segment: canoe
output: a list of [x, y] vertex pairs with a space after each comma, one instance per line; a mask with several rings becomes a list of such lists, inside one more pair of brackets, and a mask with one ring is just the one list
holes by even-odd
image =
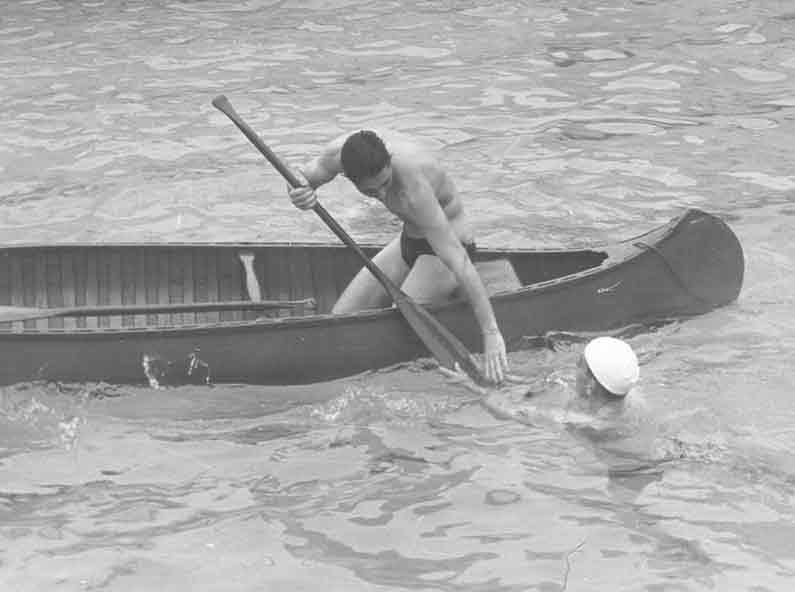
[[[394, 307], [343, 315], [330, 315], [335, 300], [361, 266], [356, 256], [342, 245], [301, 243], [222, 243], [64, 244], [25, 244], [0, 247], [0, 311], [37, 311], [40, 317], [0, 323], [0, 385], [44, 379], [48, 381], [171, 384], [186, 382], [215, 382], [281, 385], [326, 381], [426, 356], [427, 351]], [[736, 300], [742, 285], [745, 262], [740, 242], [726, 223], [715, 216], [692, 208], [654, 230], [622, 241], [580, 249], [483, 249], [475, 256], [510, 350], [553, 331], [600, 332], [636, 324], [657, 323], [704, 313]], [[481, 338], [469, 305], [462, 297], [427, 306], [471, 351], [480, 351]], [[364, 245], [363, 250], [372, 257], [380, 245]]]

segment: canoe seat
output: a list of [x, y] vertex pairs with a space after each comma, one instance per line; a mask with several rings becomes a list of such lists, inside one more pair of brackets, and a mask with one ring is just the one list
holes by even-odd
[[[492, 296], [498, 293], [520, 289], [522, 284], [518, 277], [512, 264], [508, 259], [493, 259], [495, 260], [481, 261], [474, 262], [475, 267], [483, 282], [488, 295]], [[450, 297], [451, 300], [466, 298], [462, 290], [459, 286]]]
[[483, 282], [489, 296], [502, 292], [520, 289], [522, 285], [511, 263], [508, 259], [495, 259], [495, 260], [475, 262], [475, 266]]

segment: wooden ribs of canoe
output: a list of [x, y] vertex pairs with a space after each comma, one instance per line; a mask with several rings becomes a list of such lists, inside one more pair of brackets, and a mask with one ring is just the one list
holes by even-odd
[[[198, 362], [212, 381], [263, 384], [305, 383], [333, 379], [428, 354], [396, 310], [387, 308], [346, 315], [329, 315], [334, 302], [361, 265], [356, 256], [342, 245], [218, 243], [212, 244], [167, 244], [18, 245], [0, 248], [0, 307], [70, 308], [97, 307], [112, 312], [134, 306], [136, 313], [64, 316], [0, 323], [0, 385], [39, 379], [74, 381], [143, 382], [148, 378], [144, 360], [157, 360], [174, 382], [187, 377]], [[741, 288], [744, 268], [743, 251], [735, 235], [721, 219], [698, 210], [689, 210], [667, 224], [648, 233], [613, 244], [573, 250], [488, 250], [479, 252], [475, 260], [492, 294], [492, 303], [510, 347], [550, 331], [609, 331], [629, 324], [656, 322], [703, 313], [736, 300]], [[475, 352], [481, 350], [480, 336], [467, 302], [459, 299], [430, 306], [431, 312]], [[289, 305], [261, 310], [191, 310], [191, 304], [252, 300], [287, 301]], [[363, 247], [370, 257], [378, 251], [378, 245]], [[141, 313], [155, 304], [165, 312]]]

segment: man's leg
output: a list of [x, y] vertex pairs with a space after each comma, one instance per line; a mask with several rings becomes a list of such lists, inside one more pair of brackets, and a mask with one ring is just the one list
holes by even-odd
[[403, 283], [402, 288], [407, 295], [420, 304], [435, 304], [449, 300], [453, 295], [458, 285], [456, 277], [442, 261], [434, 255], [421, 255], [416, 262]]
[[[366, 268], [362, 268], [345, 289], [333, 307], [332, 313], [341, 314], [388, 306], [390, 302], [390, 298], [377, 279]], [[400, 247], [400, 235], [387, 245], [373, 258], [373, 262], [398, 286], [403, 282], [409, 272], [409, 268], [402, 259]]]

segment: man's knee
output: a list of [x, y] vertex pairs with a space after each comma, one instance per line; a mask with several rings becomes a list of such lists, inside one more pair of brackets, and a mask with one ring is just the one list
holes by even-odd
[[[391, 300], [383, 285], [364, 267], [354, 278], [339, 297], [332, 310], [334, 314], [352, 313], [362, 310], [389, 306]], [[373, 261], [394, 284], [401, 285], [410, 271], [400, 255], [399, 240], [395, 239], [374, 257]]]

